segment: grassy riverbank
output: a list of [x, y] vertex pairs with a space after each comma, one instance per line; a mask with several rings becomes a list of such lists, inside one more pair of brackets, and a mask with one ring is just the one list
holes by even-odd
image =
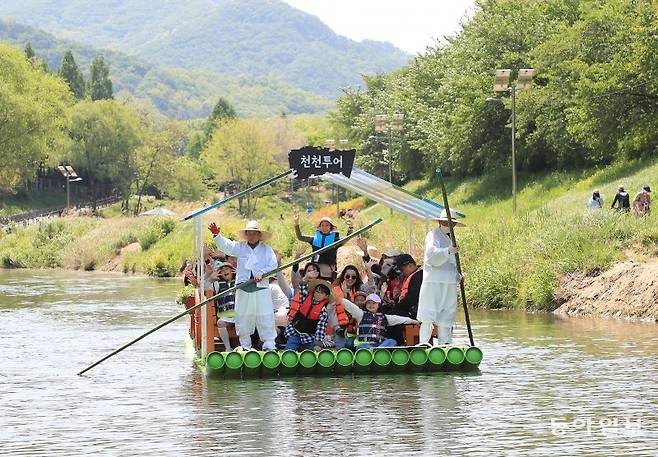
[[[494, 308], [511, 306], [548, 310], [555, 306], [553, 295], [560, 275], [574, 271], [595, 272], [629, 256], [646, 260], [656, 259], [658, 252], [658, 227], [656, 214], [644, 219], [608, 210], [618, 184], [623, 183], [633, 196], [643, 183], [658, 183], [658, 161], [615, 165], [596, 171], [555, 173], [548, 175], [525, 175], [520, 177], [517, 215], [513, 216], [509, 194], [510, 177], [503, 173], [476, 179], [448, 182], [451, 204], [467, 214], [468, 227], [458, 232], [471, 302], [480, 306]], [[192, 241], [191, 224], [165, 219], [111, 217], [106, 219], [70, 218], [55, 220], [0, 236], [0, 265], [7, 267], [65, 268], [90, 270], [111, 268], [125, 272], [138, 272], [156, 276], [174, 276], [190, 253]], [[369, 234], [370, 243], [382, 249], [391, 247], [408, 250], [406, 218], [377, 205], [363, 209], [358, 215], [357, 226], [380, 216], [385, 221]], [[291, 205], [267, 196], [261, 205], [265, 212], [260, 217], [264, 225], [274, 233], [272, 244], [289, 259], [296, 244], [290, 219]], [[243, 218], [212, 213], [207, 219], [220, 222], [225, 233], [233, 233], [243, 225]], [[421, 222], [412, 225], [412, 254], [419, 260], [422, 255], [422, 242], [427, 226]], [[593, 188], [599, 188], [605, 200], [605, 210], [593, 212], [585, 210], [585, 204]], [[413, 182], [409, 188], [441, 202], [435, 185], [425, 182]], [[302, 220], [303, 232], [312, 233], [313, 218]], [[349, 248], [342, 250], [345, 261], [356, 261]], [[333, 211], [333, 207], [322, 209], [323, 213]]]

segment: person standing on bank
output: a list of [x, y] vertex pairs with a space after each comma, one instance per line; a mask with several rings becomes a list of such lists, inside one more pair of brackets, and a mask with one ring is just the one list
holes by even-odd
[[253, 220], [248, 222], [245, 228], [237, 232], [238, 237], [245, 240], [241, 242], [229, 240], [220, 234], [220, 229], [214, 222], [208, 227], [214, 237], [214, 241], [221, 251], [228, 255], [237, 257], [237, 271], [236, 284], [241, 284], [253, 278], [255, 284], [236, 291], [235, 306], [235, 325], [241, 346], [246, 349], [250, 349], [252, 345], [251, 336], [256, 328], [263, 343], [263, 350], [276, 350], [275, 339], [277, 335], [276, 331], [272, 299], [267, 278], [263, 278], [264, 273], [277, 269], [277, 262], [275, 254], [271, 247], [264, 243], [271, 235], [260, 228], [257, 221]]
[[[299, 214], [295, 213], [293, 219], [297, 239], [310, 244], [314, 252], [324, 247], [337, 242], [340, 238], [337, 228], [329, 217], [323, 217], [318, 224], [317, 229], [313, 237], [302, 235], [299, 225]], [[332, 281], [337, 267], [337, 249], [331, 249], [320, 254], [313, 258], [313, 261], [320, 266], [320, 277]], [[346, 222], [348, 226], [347, 237], [353, 232], [353, 222], [351, 218], [346, 218]]]
[[592, 196], [588, 202], [587, 205], [589, 209], [602, 209], [603, 207], [603, 200], [598, 189], [594, 189]]
[[649, 185], [644, 185], [642, 189], [636, 196], [634, 200], [633, 205], [635, 209], [636, 215], [640, 216], [649, 215], [650, 211], [650, 194], [651, 190]]
[[[620, 185], [612, 203], [611, 209], [617, 209], [617, 211], [630, 212], [630, 198], [629, 194], [625, 190], [624, 186]], [[614, 207], [618, 204], [617, 208]]]
[[[455, 255], [458, 251], [457, 247], [453, 246], [450, 236], [449, 223], [445, 209], [437, 220], [439, 226], [428, 233], [425, 240], [423, 272], [423, 279], [419, 293], [417, 319], [421, 324], [419, 339], [420, 344], [429, 343], [431, 337], [434, 323], [439, 327], [439, 344], [446, 345], [452, 343], [452, 329], [455, 319], [458, 297], [458, 284], [464, 279], [457, 271]], [[461, 227], [466, 225], [452, 218], [453, 227]]]

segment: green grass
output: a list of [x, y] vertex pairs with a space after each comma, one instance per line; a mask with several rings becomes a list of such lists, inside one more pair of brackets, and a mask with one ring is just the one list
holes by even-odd
[[[656, 209], [650, 217], [638, 218], [631, 214], [619, 214], [609, 209], [618, 184], [624, 184], [632, 198], [644, 183], [658, 183], [658, 160], [610, 165], [598, 170], [566, 172], [555, 172], [548, 175], [522, 175], [519, 180], [518, 211], [513, 215], [510, 192], [511, 178], [509, 174], [497, 173], [482, 179], [447, 180], [451, 206], [465, 213], [467, 227], [458, 231], [463, 266], [467, 274], [467, 289], [469, 301], [478, 306], [494, 308], [515, 306], [525, 308], [551, 310], [555, 305], [553, 295], [560, 275], [574, 271], [593, 272], [607, 268], [614, 262], [624, 258], [627, 248], [650, 260], [658, 253], [658, 229]], [[398, 215], [390, 216], [387, 210], [377, 205], [361, 213], [366, 218], [383, 217], [387, 222], [371, 234], [371, 242], [378, 246], [407, 249], [407, 221]], [[441, 203], [442, 199], [437, 183], [415, 182], [408, 185], [410, 189]], [[422, 258], [422, 243], [426, 228], [425, 224], [417, 223], [413, 225], [412, 236], [415, 242], [411, 253], [418, 259]], [[605, 200], [605, 210], [596, 212], [586, 210], [585, 206], [593, 188], [599, 188]]]
[[[42, 209], [66, 206], [66, 192], [46, 192], [40, 191], [38, 192], [19, 192], [18, 194], [10, 196], [0, 196], [0, 217], [6, 217], [38, 209]], [[77, 204], [78, 199], [73, 195], [71, 195], [71, 205]]]

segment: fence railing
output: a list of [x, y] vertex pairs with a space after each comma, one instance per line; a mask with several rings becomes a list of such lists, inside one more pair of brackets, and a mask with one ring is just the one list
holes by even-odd
[[[65, 205], [64, 207], [55, 207], [38, 209], [6, 217], [0, 217], [0, 225], [8, 225], [13, 224], [26, 226], [34, 223], [43, 218], [56, 217], [60, 217], [66, 209]], [[121, 198], [117, 196], [110, 196], [96, 200], [96, 207], [100, 208], [108, 206], [120, 200]], [[92, 208], [94, 202], [88, 202], [81, 205], [80, 204], [76, 205], [76, 208]]]

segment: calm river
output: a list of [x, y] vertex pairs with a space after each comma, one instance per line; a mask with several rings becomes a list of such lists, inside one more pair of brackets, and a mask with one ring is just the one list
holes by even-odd
[[[206, 380], [199, 374], [184, 347], [187, 323], [183, 320], [162, 329], [80, 377], [74, 373], [180, 310], [173, 301], [179, 282], [96, 273], [0, 270], [0, 455], [93, 456], [340, 455], [375, 455], [562, 456], [566, 455], [629, 456], [658, 455], [658, 325], [587, 319], [567, 319], [513, 312], [473, 312], [475, 339], [484, 352], [480, 374], [406, 374], [237, 381]], [[460, 343], [466, 341], [462, 323], [456, 332]]]

